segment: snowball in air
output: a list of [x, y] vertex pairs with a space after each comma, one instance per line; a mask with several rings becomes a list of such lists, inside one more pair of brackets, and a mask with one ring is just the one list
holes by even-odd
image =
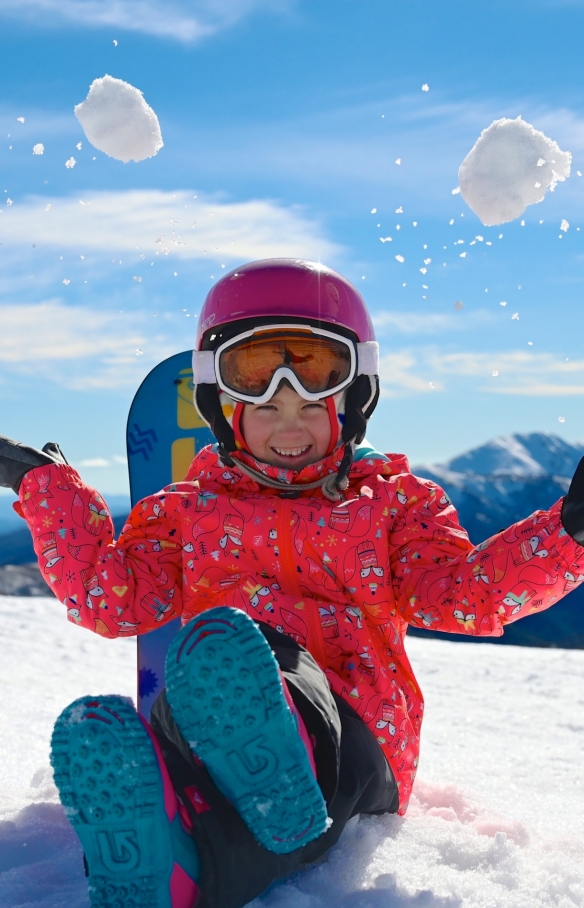
[[76, 163], [76, 161], [74, 157], [70, 157], [65, 163], [65, 165], [67, 169], [71, 169], [75, 167]]
[[548, 188], [553, 191], [559, 180], [563, 181], [570, 175], [571, 153], [562, 151], [555, 142], [519, 117], [514, 120], [505, 118], [493, 122], [482, 134], [460, 166], [459, 178], [462, 197], [485, 225], [489, 226], [508, 222], [520, 216], [529, 205], [542, 201]]
[[42, 143], [38, 143], [33, 146], [33, 147], [32, 151], [34, 155], [42, 155], [44, 152], [44, 146]]
[[137, 162], [155, 155], [163, 145], [160, 127], [156, 114], [144, 99], [141, 91], [124, 81], [107, 75], [92, 82], [87, 99], [73, 109], [88, 139], [92, 145], [109, 156], [126, 163], [132, 160]]
[[561, 220], [560, 230], [567, 232], [569, 228], [569, 222], [565, 219]]

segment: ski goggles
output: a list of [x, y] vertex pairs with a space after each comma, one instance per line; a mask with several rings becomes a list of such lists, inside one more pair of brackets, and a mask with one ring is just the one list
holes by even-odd
[[244, 332], [219, 345], [216, 351], [195, 351], [193, 355], [193, 383], [217, 383], [222, 390], [238, 401], [261, 405], [271, 399], [284, 378], [306, 400], [317, 401], [337, 393], [350, 385], [358, 374], [378, 374], [378, 346], [376, 342], [357, 343], [339, 334], [312, 326], [294, 325], [261, 326]]

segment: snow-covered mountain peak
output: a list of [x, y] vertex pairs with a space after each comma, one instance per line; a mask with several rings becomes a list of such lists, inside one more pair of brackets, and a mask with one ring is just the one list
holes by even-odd
[[517, 433], [498, 437], [480, 446], [453, 458], [439, 466], [450, 472], [480, 475], [507, 476], [522, 478], [550, 475], [572, 477], [580, 458], [584, 455], [584, 448], [579, 445], [573, 445], [558, 436], [546, 433], [535, 433], [521, 434]]

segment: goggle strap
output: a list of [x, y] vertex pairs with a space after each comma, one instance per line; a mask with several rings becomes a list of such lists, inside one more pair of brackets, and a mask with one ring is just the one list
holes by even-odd
[[377, 375], [379, 372], [379, 344], [375, 341], [370, 341], [366, 342], [360, 342], [356, 344], [357, 354], [357, 374], [372, 375]]
[[192, 356], [193, 381], [194, 385], [203, 384], [216, 384], [215, 365], [215, 356], [214, 352], [209, 350], [201, 351], [194, 350]]

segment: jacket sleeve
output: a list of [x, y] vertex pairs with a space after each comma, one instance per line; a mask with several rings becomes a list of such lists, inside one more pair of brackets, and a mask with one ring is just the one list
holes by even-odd
[[57, 598], [66, 606], [68, 619], [105, 637], [116, 637], [145, 633], [178, 616], [182, 610], [182, 552], [179, 515], [174, 496], [162, 492], [141, 501], [132, 511], [118, 541], [114, 540], [113, 522], [105, 501], [96, 491], [84, 484], [77, 472], [69, 466], [51, 465], [33, 469], [25, 475], [20, 488], [20, 511], [28, 523], [42, 573]]
[[465, 530], [460, 527], [457, 514], [443, 490], [433, 483], [405, 474], [387, 482], [386, 487], [390, 500], [390, 566], [398, 611], [408, 623], [419, 627], [453, 633], [500, 636], [506, 624], [549, 607], [569, 592], [584, 579], [584, 549], [567, 534], [560, 521], [561, 499], [547, 511], [539, 511], [476, 546], [472, 545]]

